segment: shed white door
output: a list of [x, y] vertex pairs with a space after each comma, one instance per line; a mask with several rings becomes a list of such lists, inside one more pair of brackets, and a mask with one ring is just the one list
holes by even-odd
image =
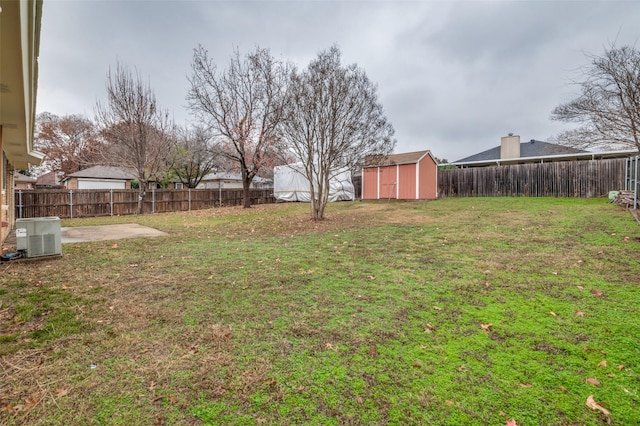
[[122, 180], [110, 179], [95, 179], [83, 178], [78, 180], [78, 189], [125, 189], [126, 181]]

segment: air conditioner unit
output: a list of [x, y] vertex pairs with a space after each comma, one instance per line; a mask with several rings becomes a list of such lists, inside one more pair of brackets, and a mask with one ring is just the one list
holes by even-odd
[[61, 255], [61, 230], [59, 217], [43, 217], [39, 218], [16, 219], [16, 240], [17, 250], [24, 252], [26, 258], [44, 256]]

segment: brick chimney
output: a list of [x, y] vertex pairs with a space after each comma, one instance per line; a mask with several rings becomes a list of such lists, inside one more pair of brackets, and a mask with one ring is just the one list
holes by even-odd
[[509, 132], [508, 136], [501, 137], [500, 159], [520, 158], [520, 136]]

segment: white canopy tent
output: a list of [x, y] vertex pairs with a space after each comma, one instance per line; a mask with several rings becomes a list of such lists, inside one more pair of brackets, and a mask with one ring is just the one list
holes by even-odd
[[[278, 201], [303, 202], [310, 202], [310, 184], [304, 172], [304, 167], [301, 162], [282, 166], [278, 166], [274, 168], [274, 196]], [[349, 170], [338, 172], [330, 179], [329, 202], [338, 201], [351, 201], [355, 199], [355, 192]]]

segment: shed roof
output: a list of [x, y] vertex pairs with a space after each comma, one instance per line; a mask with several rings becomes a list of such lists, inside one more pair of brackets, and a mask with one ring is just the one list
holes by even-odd
[[93, 166], [68, 175], [65, 180], [71, 177], [82, 178], [111, 179], [126, 180], [135, 179], [135, 176], [131, 173], [123, 169], [117, 167], [107, 166]]
[[425, 156], [430, 154], [430, 150], [424, 150], [422, 151], [418, 151], [405, 153], [391, 154], [384, 156], [369, 156], [365, 159], [365, 163], [364, 167], [372, 167], [403, 164], [413, 164], [418, 162], [424, 158]]

